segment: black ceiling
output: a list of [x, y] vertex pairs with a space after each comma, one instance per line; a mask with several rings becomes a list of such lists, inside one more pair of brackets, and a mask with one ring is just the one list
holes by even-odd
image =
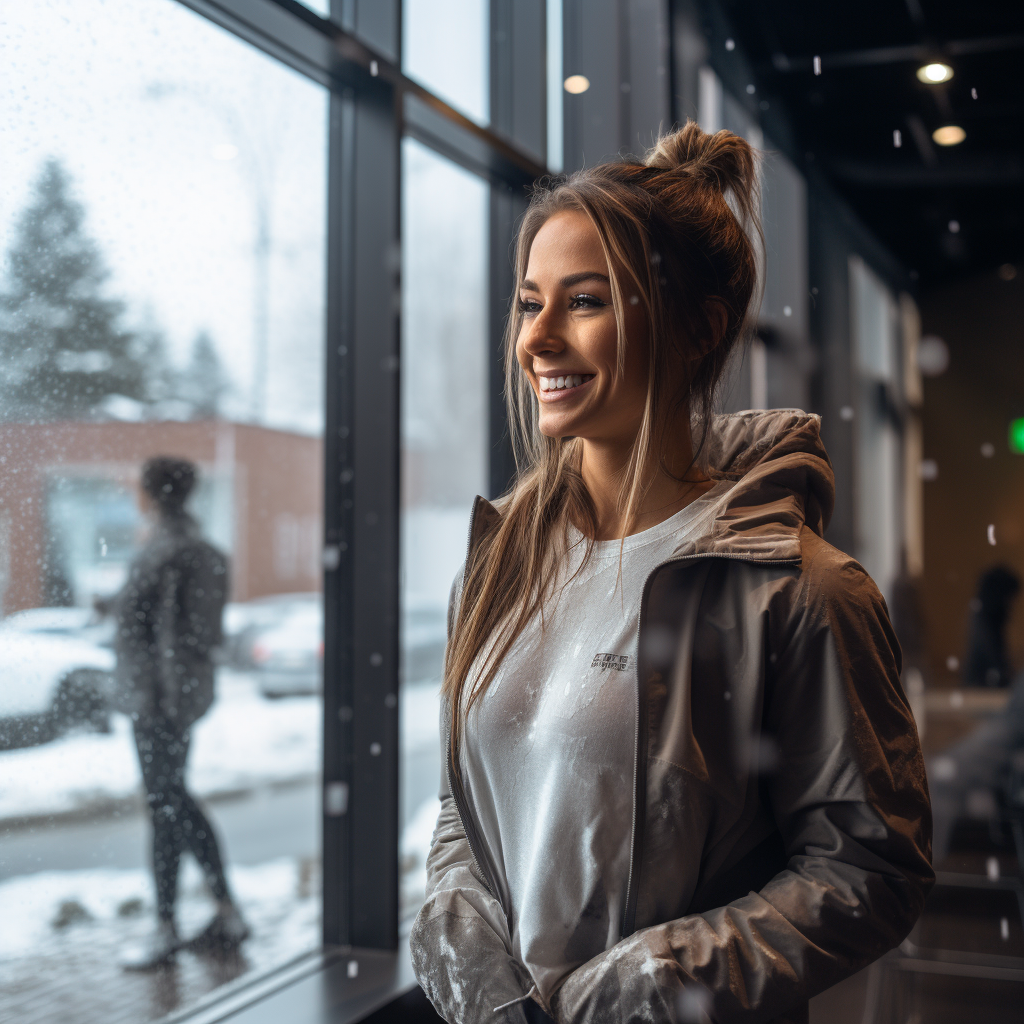
[[[783, 115], [791, 136], [789, 147], [799, 161], [817, 166], [887, 246], [927, 282], [1021, 261], [1024, 233], [1024, 2], [981, 1], [952, 3], [929, 0], [862, 0], [855, 4], [801, 0], [721, 0], [710, 41], [713, 48], [724, 47], [723, 32], [733, 36], [746, 73], [755, 79], [758, 106]], [[934, 59], [953, 67], [954, 78], [941, 85], [921, 84], [915, 70]], [[937, 146], [930, 137], [937, 127], [953, 124], [965, 129], [966, 139], [954, 147]], [[894, 146], [894, 131], [900, 131], [901, 147]], [[815, 75], [814, 56], [820, 57], [820, 74]]]

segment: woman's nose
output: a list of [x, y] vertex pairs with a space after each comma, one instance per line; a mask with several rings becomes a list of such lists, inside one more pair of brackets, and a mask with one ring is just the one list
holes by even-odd
[[536, 317], [524, 325], [523, 348], [532, 355], [537, 355], [548, 352], [559, 352], [565, 348], [565, 342], [557, 320], [546, 308]]

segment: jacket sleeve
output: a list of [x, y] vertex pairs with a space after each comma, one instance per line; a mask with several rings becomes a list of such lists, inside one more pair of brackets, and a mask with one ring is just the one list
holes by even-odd
[[[441, 807], [427, 860], [426, 898], [409, 935], [414, 974], [431, 1003], [449, 1024], [476, 1024], [483, 1021], [498, 1024], [527, 1024], [522, 1002], [528, 998], [533, 985], [525, 968], [514, 959], [505, 913], [480, 874], [445, 772], [442, 766], [440, 788]], [[453, 630], [463, 572], [460, 568], [450, 590], [447, 621], [449, 638]], [[443, 705], [440, 726], [442, 765], [446, 756], [448, 733]]]
[[914, 924], [934, 877], [930, 865], [930, 816], [924, 767], [915, 725], [899, 682], [900, 653], [880, 594], [860, 567], [849, 561], [817, 574], [812, 566], [803, 572], [768, 661], [775, 663], [763, 722], [778, 744], [778, 762], [768, 784], [771, 808], [786, 848], [787, 866], [762, 889], [705, 913], [690, 915], [636, 932], [572, 973], [553, 998], [553, 1011], [560, 1024], [675, 1021], [687, 1000], [720, 1024], [782, 1019], [806, 1000], [867, 965], [903, 939]]
[[475, 863], [455, 802], [444, 780], [441, 795], [441, 808], [427, 861], [426, 899], [411, 930], [410, 943], [415, 976], [434, 1007], [451, 1024], [476, 1024], [483, 1021], [498, 1024], [525, 1024], [526, 1018], [522, 1004], [532, 984], [525, 969], [514, 959], [505, 915], [497, 899], [489, 891]]

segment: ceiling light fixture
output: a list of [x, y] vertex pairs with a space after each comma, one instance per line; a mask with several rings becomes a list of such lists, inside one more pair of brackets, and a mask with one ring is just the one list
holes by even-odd
[[946, 125], [935, 130], [932, 134], [932, 138], [935, 143], [942, 146], [954, 146], [963, 142], [966, 137], [966, 133], [964, 129], [957, 125]]
[[934, 62], [923, 66], [918, 69], [916, 73], [918, 79], [925, 84], [937, 84], [948, 81], [952, 78], [954, 73], [952, 68], [948, 65], [940, 62]]
[[581, 94], [587, 91], [590, 87], [590, 80], [584, 76], [579, 74], [575, 74], [566, 78], [564, 82], [564, 89], [571, 94]]

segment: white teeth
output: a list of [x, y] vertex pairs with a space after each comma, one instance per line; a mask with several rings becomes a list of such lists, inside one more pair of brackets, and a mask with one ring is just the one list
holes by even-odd
[[[580, 386], [585, 380], [584, 375], [573, 374], [556, 377], [538, 377], [539, 385], [541, 391], [550, 391], [564, 389], [569, 389]], [[587, 375], [587, 379], [593, 375]]]

